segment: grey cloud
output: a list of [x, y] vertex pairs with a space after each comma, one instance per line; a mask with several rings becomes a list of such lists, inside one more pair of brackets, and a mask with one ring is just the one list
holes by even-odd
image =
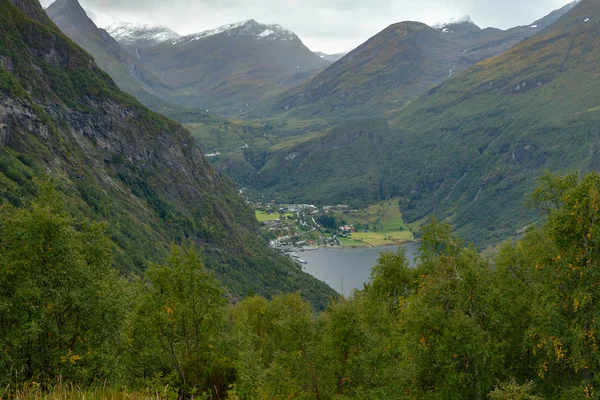
[[182, 34], [187, 34], [214, 28], [220, 25], [252, 18], [265, 23], [278, 23], [297, 33], [311, 49], [331, 52], [348, 51], [391, 24], [406, 20], [414, 20], [431, 24], [468, 14], [481, 27], [491, 26], [504, 28], [531, 23], [565, 4], [568, 0], [383, 0], [126, 0], [80, 0], [83, 6], [94, 14], [96, 22], [100, 25], [121, 21], [140, 22], [166, 25]]

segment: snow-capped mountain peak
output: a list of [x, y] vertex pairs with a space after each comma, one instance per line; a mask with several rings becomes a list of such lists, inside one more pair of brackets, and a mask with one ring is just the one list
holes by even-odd
[[263, 24], [251, 19], [231, 24], [224, 25], [217, 28], [186, 36], [185, 36], [174, 43], [187, 42], [191, 42], [217, 35], [223, 34], [229, 36], [248, 36], [263, 40], [285, 40], [290, 41], [296, 39], [297, 37], [294, 33], [277, 24]]
[[107, 26], [105, 29], [111, 36], [121, 44], [126, 46], [128, 45], [137, 46], [141, 44], [147, 46], [168, 42], [170, 43], [179, 39], [181, 36], [172, 30], [166, 27], [158, 25], [139, 24], [131, 23], [118, 23]]

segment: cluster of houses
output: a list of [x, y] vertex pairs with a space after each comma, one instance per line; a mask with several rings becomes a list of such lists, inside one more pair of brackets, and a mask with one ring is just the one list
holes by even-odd
[[[338, 236], [346, 236], [357, 231], [353, 225], [346, 225], [339, 227], [338, 231], [330, 237], [326, 237], [321, 234], [317, 237], [316, 233], [322, 232], [322, 228], [316, 220], [318, 214], [323, 213], [330, 214], [351, 211], [348, 205], [325, 206], [321, 208], [310, 204], [277, 204], [273, 202], [261, 205], [260, 209], [270, 214], [295, 214], [294, 218], [286, 219], [278, 219], [264, 222], [264, 229], [268, 230], [279, 236], [275, 239], [270, 241], [270, 247], [280, 252], [293, 258], [298, 261], [297, 253], [313, 250], [320, 245], [325, 245], [332, 246], [339, 245]], [[305, 233], [296, 234], [299, 230]]]
[[310, 213], [314, 214], [319, 212], [319, 210], [316, 206], [308, 204], [293, 204], [289, 205], [282, 205], [279, 207], [279, 211], [283, 213], [292, 213], [296, 214], [300, 212]]

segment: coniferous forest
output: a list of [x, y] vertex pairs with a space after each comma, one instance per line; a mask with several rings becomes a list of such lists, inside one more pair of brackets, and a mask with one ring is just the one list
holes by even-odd
[[61, 195], [47, 182], [38, 183], [36, 199], [20, 207], [4, 205], [0, 208], [0, 327], [0, 385], [2, 398], [40, 398], [40, 393], [87, 398], [136, 398], [285, 399], [403, 398], [408, 399], [558, 399], [597, 398], [600, 368], [598, 314], [600, 242], [600, 174], [545, 176], [529, 198], [529, 206], [541, 209], [546, 219], [528, 228], [521, 238], [505, 243], [493, 259], [485, 259], [453, 233], [448, 225], [433, 221], [425, 228], [415, 268], [411, 268], [402, 250], [382, 254], [368, 284], [348, 298], [331, 299], [329, 306], [320, 314], [297, 294], [278, 295], [269, 300], [253, 295], [235, 304], [228, 301], [226, 288], [203, 266], [202, 256], [189, 245], [173, 246], [167, 263], [150, 265], [142, 279], [121, 277], [112, 266], [112, 245], [104, 225], [73, 218], [66, 210]]

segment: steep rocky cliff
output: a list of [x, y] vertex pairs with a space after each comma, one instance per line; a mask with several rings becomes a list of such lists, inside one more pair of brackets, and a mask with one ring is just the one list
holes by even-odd
[[215, 271], [236, 297], [244, 295], [249, 291], [269, 295], [282, 291], [300, 290], [316, 304], [323, 304], [332, 290], [303, 273], [293, 264], [270, 250], [259, 236], [255, 218], [228, 180], [215, 173], [189, 135], [180, 125], [148, 110], [132, 97], [121, 92], [107, 75], [97, 67], [92, 57], [66, 37], [47, 17], [36, 0], [0, 0], [0, 94], [0, 196], [16, 204], [35, 191], [32, 179], [49, 176], [64, 194], [73, 213], [97, 220], [106, 220], [115, 243], [118, 267], [131, 271], [143, 269], [148, 260], [161, 260], [171, 242], [192, 241], [202, 248], [208, 266]]

